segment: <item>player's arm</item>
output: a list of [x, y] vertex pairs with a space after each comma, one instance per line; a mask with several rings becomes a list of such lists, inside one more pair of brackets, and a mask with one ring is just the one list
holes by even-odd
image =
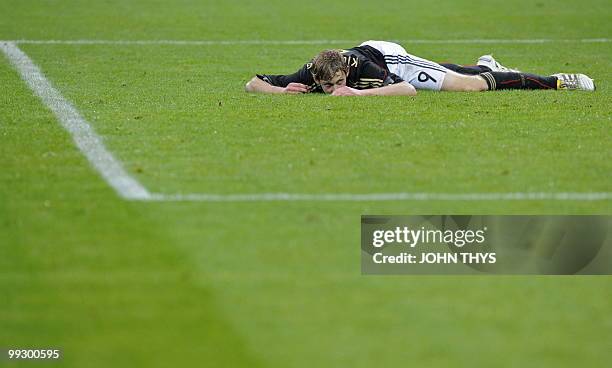
[[309, 91], [308, 86], [300, 83], [290, 83], [285, 87], [281, 87], [272, 85], [256, 76], [255, 76], [246, 84], [245, 89], [247, 92], [254, 93], [282, 94], [293, 94], [308, 93]]
[[407, 82], [403, 81], [402, 82], [381, 87], [377, 88], [362, 90], [362, 95], [368, 96], [369, 95], [392, 96], [415, 96], [417, 93], [415, 88]]
[[413, 86], [396, 75], [370, 61], [365, 61], [356, 71], [358, 79], [356, 86], [364, 86], [365, 82], [365, 88], [354, 89], [347, 86], [337, 88], [332, 95], [339, 96], [371, 96], [375, 95], [384, 96], [413, 96], [418, 94]]
[[399, 83], [389, 85], [377, 88], [373, 88], [361, 90], [354, 89], [346, 86], [336, 89], [332, 95], [337, 96], [372, 96], [376, 95], [381, 96], [413, 96], [417, 94], [416, 89], [411, 85], [404, 81]]
[[246, 84], [245, 89], [248, 92], [253, 92], [279, 94], [283, 93], [296, 94], [306, 93], [310, 92], [309, 85], [314, 83], [313, 77], [308, 69], [309, 64], [305, 64], [301, 69], [294, 73], [289, 75], [257, 75]]

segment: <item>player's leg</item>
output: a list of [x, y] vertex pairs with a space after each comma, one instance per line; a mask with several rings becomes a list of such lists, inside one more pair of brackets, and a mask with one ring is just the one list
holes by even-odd
[[487, 72], [476, 75], [466, 75], [450, 71], [446, 73], [441, 90], [446, 91], [476, 91], [518, 89], [529, 90], [575, 90], [594, 91], [596, 88], [592, 79], [583, 74], [557, 74], [550, 76], [543, 76], [527, 73], [497, 72]]
[[558, 80], [556, 76], [543, 76], [527, 73], [499, 72], [492, 71], [479, 74], [486, 82], [489, 90], [520, 89], [529, 89], [534, 90], [538, 89], [555, 90], [557, 89], [557, 82]]
[[471, 66], [463, 66], [452, 64], [440, 64], [459, 74], [448, 75], [442, 89], [446, 91], [480, 91], [502, 89], [557, 89], [557, 78], [553, 76], [539, 76], [534, 74], [522, 73], [516, 70], [507, 68], [500, 64], [490, 55], [483, 55], [478, 60], [477, 65]]
[[446, 74], [442, 84], [440, 90], [444, 91], [463, 92], [485, 91], [488, 90], [488, 85], [484, 78], [483, 78], [478, 75], [474, 75], [460, 74], [456, 72], [449, 70]]
[[454, 71], [460, 74], [475, 75], [481, 74], [481, 73], [494, 71], [501, 72], [511, 72], [520, 73], [520, 71], [518, 70], [506, 67], [501, 64], [491, 55], [484, 55], [478, 58], [476, 65], [460, 65], [448, 63], [439, 63], [446, 68]]
[[471, 75], [477, 75], [482, 73], [492, 71], [487, 67], [476, 65], [462, 65], [447, 63], [440, 63], [440, 65], [448, 69], [460, 74]]
[[498, 89], [557, 89], [557, 78], [554, 76], [541, 76], [528, 73], [524, 73], [518, 70], [505, 67], [496, 60], [491, 54], [481, 56], [477, 61], [477, 67], [484, 69], [490, 69], [480, 73], [485, 79], [489, 90]]
[[[596, 89], [592, 79], [583, 74], [557, 74], [549, 76], [542, 76], [529, 73], [524, 73], [517, 70], [508, 68], [502, 65], [498, 62], [490, 55], [483, 55], [478, 60], [476, 66], [463, 66], [452, 64], [441, 64], [441, 65], [460, 74], [469, 75], [480, 75], [485, 81], [487, 85], [485, 90], [510, 89], [544, 89], [581, 90], [592, 91]], [[482, 82], [475, 82], [468, 78], [456, 78], [456, 76], [447, 76], [447, 80], [442, 89], [452, 91], [474, 91], [474, 83], [478, 88], [482, 88]]]
[[479, 91], [494, 90], [517, 89], [557, 89], [557, 77], [553, 76], [542, 76], [526, 73], [494, 72], [487, 72], [476, 75], [466, 75], [450, 71], [446, 75], [441, 90], [446, 91]]

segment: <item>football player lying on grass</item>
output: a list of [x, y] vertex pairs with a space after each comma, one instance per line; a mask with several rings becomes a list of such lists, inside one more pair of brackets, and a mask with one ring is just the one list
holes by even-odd
[[416, 89], [443, 91], [480, 91], [510, 89], [584, 90], [595, 91], [594, 81], [583, 74], [556, 74], [549, 76], [541, 76], [522, 72], [502, 66], [490, 55], [481, 56], [475, 66], [462, 66], [454, 64], [440, 64], [408, 54], [401, 45], [385, 41], [367, 41], [356, 47], [346, 50], [324, 50], [294, 74], [286, 75], [258, 75], [246, 84], [246, 92], [302, 94], [303, 93], [322, 92], [336, 96], [369, 95], [416, 95]]

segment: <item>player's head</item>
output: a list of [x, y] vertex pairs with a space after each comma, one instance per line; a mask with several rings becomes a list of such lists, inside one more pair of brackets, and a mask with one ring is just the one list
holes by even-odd
[[341, 53], [336, 50], [326, 50], [321, 52], [313, 59], [312, 64], [311, 72], [316, 83], [320, 84], [324, 92], [329, 94], [334, 92], [336, 88], [346, 85], [348, 73], [348, 67]]

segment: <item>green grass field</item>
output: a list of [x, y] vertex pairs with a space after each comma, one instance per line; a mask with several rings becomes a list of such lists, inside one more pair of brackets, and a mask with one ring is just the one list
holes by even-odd
[[[0, 347], [59, 347], [65, 357], [52, 365], [72, 367], [392, 367], [607, 367], [612, 359], [612, 305], [610, 276], [588, 277], [502, 276], [361, 276], [360, 271], [360, 215], [370, 214], [612, 214], [611, 200], [421, 201], [361, 201], [152, 202], [123, 200], [95, 171], [49, 109], [32, 92], [6, 57], [0, 59]], [[493, 53], [503, 64], [533, 73], [581, 72], [594, 77], [599, 89], [593, 93], [538, 91], [474, 93], [420, 93], [415, 97], [335, 98], [321, 95], [273, 96], [245, 94], [243, 85], [256, 73], [292, 73], [322, 48], [356, 46], [352, 43], [268, 44], [17, 44], [93, 127], [130, 174], [152, 192], [165, 194], [194, 193], [232, 194], [283, 193], [588, 193], [612, 191], [612, 41], [612, 3], [603, 0], [573, 1], [442, 1], [431, 7], [415, 0], [383, 5], [365, 1], [342, 2], [254, 1], [5, 1], [0, 1], [0, 40], [196, 40], [221, 41], [395, 40], [546, 39], [546, 43], [486, 43], [402, 42], [409, 53], [435, 60], [471, 64], [482, 54]]]

